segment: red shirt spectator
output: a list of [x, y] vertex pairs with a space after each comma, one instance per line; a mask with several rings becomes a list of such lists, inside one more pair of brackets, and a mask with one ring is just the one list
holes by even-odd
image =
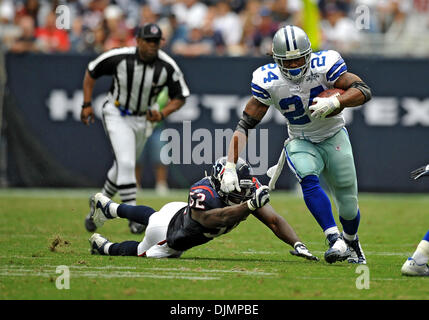
[[36, 37], [40, 40], [43, 51], [48, 52], [67, 52], [70, 48], [70, 44], [67, 32], [56, 28], [56, 16], [54, 12], [52, 12], [47, 15], [45, 25], [44, 27], [36, 29]]

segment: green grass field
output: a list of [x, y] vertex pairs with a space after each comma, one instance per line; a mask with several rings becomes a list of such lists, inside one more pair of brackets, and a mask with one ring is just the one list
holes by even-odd
[[[318, 262], [310, 262], [288, 254], [291, 248], [276, 238], [272, 232], [252, 216], [240, 224], [235, 230], [204, 245], [185, 252], [181, 259], [166, 259], [156, 260], [133, 257], [90, 256], [88, 239], [91, 235], [84, 229], [83, 222], [88, 210], [88, 195], [96, 190], [28, 190], [4, 189], [0, 192], [0, 299], [79, 299], [218, 300], [350, 299], [429, 299], [429, 278], [413, 278], [401, 276], [400, 269], [406, 258], [413, 253], [417, 245], [429, 227], [429, 195], [400, 195], [360, 194], [361, 225], [359, 235], [368, 260], [369, 280], [369, 289], [358, 289], [356, 283], [360, 274], [356, 272], [357, 266], [344, 262], [328, 265], [323, 259], [323, 254], [327, 248], [322, 231], [306, 208], [301, 198], [295, 194], [277, 191], [272, 193], [271, 204], [293, 227], [312, 252], [322, 259]], [[118, 219], [107, 223], [99, 232], [113, 241], [136, 240], [140, 241], [143, 237], [130, 234], [125, 220]], [[187, 191], [173, 191], [168, 198], [160, 198], [150, 191], [138, 191], [138, 202], [158, 208], [167, 202], [186, 199]], [[57, 266], [67, 266], [70, 271], [70, 289], [59, 290], [56, 286], [62, 273], [56, 273]]]

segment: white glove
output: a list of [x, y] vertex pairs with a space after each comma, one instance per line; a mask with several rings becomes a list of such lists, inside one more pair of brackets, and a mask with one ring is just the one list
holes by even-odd
[[268, 203], [270, 199], [269, 191], [269, 187], [267, 186], [262, 186], [258, 188], [253, 196], [253, 198], [247, 201], [248, 207], [251, 211], [253, 211], [257, 209], [262, 207]]
[[227, 162], [225, 166], [225, 171], [222, 178], [221, 185], [221, 190], [226, 193], [232, 192], [232, 191], [236, 190], [240, 193], [241, 189], [239, 185], [238, 177], [236, 171], [236, 164], [232, 162]]
[[312, 112], [311, 115], [314, 118], [324, 118], [332, 112], [340, 107], [340, 103], [337, 97], [336, 96], [332, 96], [327, 98], [316, 97], [313, 101], [317, 103], [312, 105], [308, 108]]
[[319, 258], [313, 255], [307, 248], [304, 244], [300, 242], [296, 242], [294, 246], [294, 250], [290, 250], [290, 253], [293, 255], [297, 256], [302, 257], [309, 260], [319, 261]]
[[429, 176], [429, 164], [428, 164], [412, 171], [410, 175], [411, 178], [415, 180], [416, 180], [423, 176]]

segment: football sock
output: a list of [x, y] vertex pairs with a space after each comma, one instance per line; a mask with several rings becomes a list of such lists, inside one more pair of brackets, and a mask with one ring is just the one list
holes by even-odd
[[335, 220], [333, 216], [330, 200], [320, 185], [319, 179], [316, 175], [311, 175], [303, 178], [301, 182], [301, 187], [303, 192], [304, 200], [308, 208], [318, 223], [321, 227], [323, 231], [336, 226]]
[[132, 184], [122, 185], [118, 186], [118, 190], [120, 198], [122, 203], [125, 203], [131, 205], [136, 205], [136, 199], [137, 187], [136, 183], [130, 183]]
[[347, 220], [343, 218], [340, 215], [339, 219], [343, 227], [343, 234], [345, 238], [346, 239], [350, 241], [355, 240], [356, 236], [360, 222], [360, 212], [359, 209], [355, 218], [351, 220]]
[[339, 230], [337, 226], [333, 227], [332, 227], [325, 230], [324, 231], [325, 236], [328, 237], [328, 235], [333, 234], [339, 234]]
[[429, 241], [425, 240], [422, 240], [419, 244], [417, 248], [412, 257], [416, 262], [416, 263], [420, 265], [428, 263], [429, 259]]
[[423, 240], [425, 240], [429, 242], [429, 229], [428, 231], [423, 238]]
[[112, 181], [107, 178], [103, 187], [102, 192], [104, 195], [110, 198], [113, 198], [117, 191], [117, 187]]
[[137, 248], [139, 244], [139, 242], [135, 241], [125, 241], [121, 243], [114, 243], [109, 246], [108, 250], [108, 254], [112, 256], [137, 256]]
[[110, 214], [111, 218], [116, 218], [118, 217], [117, 213], [117, 209], [119, 206], [119, 204], [112, 201], [110, 204], [109, 204], [107, 209], [109, 214]]
[[117, 215], [122, 218], [127, 218], [127, 219], [147, 226], [148, 225], [150, 216], [155, 212], [156, 212], [153, 208], [146, 206], [142, 205], [136, 206], [125, 204], [120, 204], [117, 210]]

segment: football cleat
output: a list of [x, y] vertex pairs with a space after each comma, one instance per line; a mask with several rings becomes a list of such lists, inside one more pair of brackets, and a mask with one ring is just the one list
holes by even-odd
[[359, 240], [358, 236], [356, 234], [356, 239], [351, 241], [344, 239], [345, 242], [348, 246], [351, 253], [350, 257], [346, 260], [350, 263], [362, 264], [366, 264], [366, 258], [361, 246]]
[[96, 254], [105, 255], [104, 248], [107, 245], [105, 244], [111, 243], [110, 241], [99, 234], [98, 233], [94, 233], [90, 238], [89, 240], [91, 248], [90, 249], [91, 254], [96, 255]]
[[91, 196], [89, 199], [90, 212], [88, 214], [85, 219], [85, 227], [88, 232], [94, 232], [97, 228], [97, 227], [94, 223], [91, 213], [95, 210], [95, 203], [93, 199], [95, 197]]
[[102, 193], [98, 193], [93, 196], [92, 202], [95, 204], [91, 206], [91, 212], [90, 214], [93, 221], [96, 227], [99, 228], [103, 226], [104, 222], [108, 220], [109, 219], [113, 219], [109, 211], [109, 207], [112, 202], [112, 200], [106, 196], [105, 197]]
[[146, 229], [146, 225], [141, 224], [130, 220], [129, 223], [129, 228], [131, 232], [131, 233], [135, 234], [139, 234], [143, 233]]
[[401, 273], [404, 275], [409, 276], [429, 276], [429, 265], [427, 264], [417, 264], [417, 263], [413, 258], [409, 257], [403, 265], [401, 269]]
[[290, 253], [295, 256], [302, 257], [308, 260], [319, 261], [319, 258], [313, 255], [303, 243], [299, 242], [297, 242], [294, 247], [294, 250], [290, 250]]
[[329, 264], [339, 261], [343, 261], [350, 257], [351, 253], [347, 245], [339, 234], [330, 234], [327, 238], [329, 245], [330, 248], [326, 251], [324, 257], [326, 262], [331, 263]]

